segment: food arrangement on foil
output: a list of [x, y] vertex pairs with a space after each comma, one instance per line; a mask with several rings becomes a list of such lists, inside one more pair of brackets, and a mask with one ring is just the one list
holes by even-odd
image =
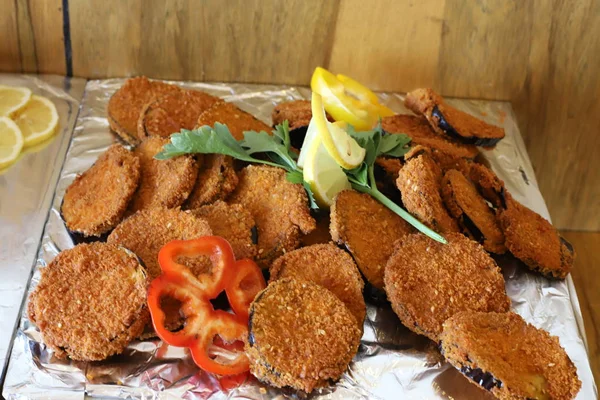
[[437, 351], [485, 395], [505, 399], [573, 399], [581, 388], [576, 368], [556, 337], [526, 321], [512, 310], [504, 279], [495, 257], [510, 253], [535, 273], [554, 280], [565, 279], [573, 265], [574, 249], [546, 219], [516, 200], [480, 154], [478, 146], [491, 148], [504, 138], [504, 130], [452, 106], [431, 89], [416, 89], [406, 95], [405, 104], [414, 114], [398, 114], [380, 103], [375, 93], [350, 78], [317, 68], [311, 80], [312, 99], [279, 103], [272, 112], [273, 128], [231, 103], [203, 92], [140, 77], [128, 79], [108, 102], [107, 116], [111, 129], [126, 143], [113, 145], [67, 187], [59, 212], [76, 245], [63, 251], [42, 269], [40, 282], [28, 298], [27, 313], [55, 358], [93, 363], [117, 357], [132, 341], [161, 339], [166, 345], [183, 348], [199, 369], [213, 377], [224, 394], [253, 380], [263, 387], [282, 388], [285, 395], [306, 396], [335, 385], [358, 353], [369, 305], [390, 305], [394, 312], [386, 322], [422, 335], [422, 347]]

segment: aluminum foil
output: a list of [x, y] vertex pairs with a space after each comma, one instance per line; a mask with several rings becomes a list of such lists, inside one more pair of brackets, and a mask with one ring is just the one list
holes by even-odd
[[[216, 399], [233, 398], [256, 399], [280, 398], [381, 399], [401, 398], [420, 399], [469, 399], [492, 398], [443, 361], [434, 343], [405, 329], [390, 308], [368, 304], [363, 336], [358, 353], [346, 372], [336, 385], [317, 391], [308, 396], [296, 392], [271, 388], [251, 378], [235, 390], [223, 391], [215, 378], [197, 369], [183, 350], [164, 345], [158, 339], [132, 343], [123, 354], [104, 362], [91, 363], [57, 360], [44, 345], [39, 332], [22, 313], [16, 333], [3, 391], [7, 399], [81, 399], [87, 396], [107, 398], [158, 399]], [[597, 394], [588, 359], [581, 313], [571, 278], [560, 282], [551, 281], [529, 272], [510, 256], [497, 258], [505, 275], [507, 291], [512, 300], [513, 309], [534, 325], [556, 335], [577, 367], [579, 377], [584, 384], [577, 399], [594, 399]], [[105, 110], [109, 98], [123, 83], [122, 78], [88, 82], [76, 127], [56, 189], [56, 193], [45, 228], [29, 292], [37, 285], [40, 276], [39, 271], [62, 250], [72, 247], [73, 243], [60, 219], [59, 208], [65, 190], [77, 175], [89, 168], [102, 152], [119, 139], [110, 132]], [[507, 135], [494, 150], [484, 151], [485, 156], [516, 199], [549, 219], [548, 212], [540, 192], [510, 105], [504, 102], [448, 100], [455, 106], [495, 124], [504, 126]], [[271, 112], [275, 104], [287, 100], [310, 98], [308, 88], [268, 85], [188, 83], [174, 82], [184, 87], [203, 90], [234, 103], [269, 124]], [[382, 101], [397, 112], [408, 112], [403, 106], [403, 96], [396, 94], [380, 94]], [[58, 169], [59, 162], [53, 164]]]

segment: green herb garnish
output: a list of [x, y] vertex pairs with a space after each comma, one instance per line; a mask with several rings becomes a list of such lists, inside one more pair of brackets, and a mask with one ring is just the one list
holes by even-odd
[[[277, 126], [271, 135], [265, 132], [245, 131], [243, 140], [237, 141], [231, 134], [226, 125], [216, 122], [214, 128], [204, 126], [194, 130], [184, 130], [171, 136], [171, 142], [165, 145], [162, 151], [154, 157], [160, 160], [168, 159], [180, 155], [197, 153], [208, 154], [224, 154], [240, 160], [283, 168], [287, 171], [286, 176], [289, 182], [302, 184], [307, 191], [311, 209], [319, 209], [309, 185], [303, 179], [303, 172], [297, 165], [297, 154], [291, 150], [288, 120]], [[357, 133], [350, 125], [347, 132], [367, 151], [362, 165], [352, 170], [345, 170], [349, 181], [355, 190], [369, 194], [427, 236], [442, 243], [447, 243], [443, 237], [427, 227], [384, 195], [377, 189], [374, 173], [374, 164], [377, 156], [402, 157], [408, 150], [407, 146], [411, 139], [406, 134], [386, 134], [379, 124], [374, 130]], [[254, 158], [255, 153], [266, 154], [269, 160]]]

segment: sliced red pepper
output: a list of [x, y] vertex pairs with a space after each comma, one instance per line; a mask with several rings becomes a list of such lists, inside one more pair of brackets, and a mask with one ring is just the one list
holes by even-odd
[[[154, 326], [158, 336], [168, 344], [180, 347], [188, 347], [196, 364], [205, 371], [221, 375], [237, 375], [249, 370], [249, 362], [244, 352], [243, 339], [247, 336], [248, 310], [250, 304], [258, 292], [266, 286], [260, 268], [250, 260], [235, 261], [231, 247], [225, 239], [214, 236], [209, 236], [187, 241], [173, 241], [164, 246], [159, 253], [159, 261], [163, 274], [152, 281], [148, 290], [148, 304]], [[181, 310], [186, 319], [184, 328], [176, 332], [169, 331], [164, 325], [166, 316], [160, 305], [162, 297], [170, 297], [178, 300], [182, 303]], [[202, 255], [211, 257], [212, 264], [211, 273], [196, 276], [184, 265], [177, 262], [179, 256], [194, 257]], [[214, 309], [210, 301], [218, 296], [222, 291], [226, 292], [234, 313]]]
[[260, 267], [253, 261], [249, 259], [244, 259], [236, 262], [236, 274], [227, 287], [226, 292], [229, 303], [235, 314], [247, 320], [249, 316], [249, 309], [250, 305], [258, 293], [267, 286]]

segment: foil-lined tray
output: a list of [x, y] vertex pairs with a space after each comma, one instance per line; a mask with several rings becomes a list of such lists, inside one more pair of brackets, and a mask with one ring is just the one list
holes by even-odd
[[[400, 323], [390, 307], [368, 304], [363, 338], [357, 355], [338, 383], [308, 395], [302, 393], [272, 388], [251, 378], [239, 387], [225, 392], [215, 378], [197, 369], [184, 350], [164, 345], [158, 339], [132, 343], [123, 354], [104, 362], [86, 363], [56, 359], [42, 342], [40, 333], [23, 312], [15, 336], [2, 394], [8, 399], [82, 399], [88, 397], [142, 399], [221, 399], [230, 398], [261, 399], [280, 398], [377, 399], [407, 398], [416, 399], [477, 399], [493, 397], [470, 383], [461, 374], [444, 362], [434, 343], [409, 331]], [[530, 272], [509, 255], [496, 258], [506, 278], [506, 290], [512, 301], [512, 308], [529, 322], [556, 335], [577, 367], [579, 378], [584, 382], [577, 399], [595, 399], [597, 394], [588, 359], [581, 313], [571, 276], [564, 281], [550, 281]], [[65, 190], [78, 174], [90, 167], [102, 152], [119, 139], [110, 131], [106, 116], [106, 109], [109, 98], [123, 83], [122, 79], [88, 81], [72, 140], [62, 169], [44, 231], [28, 293], [37, 285], [42, 269], [62, 250], [72, 247], [73, 243], [60, 217], [59, 209]], [[450, 99], [449, 103], [491, 123], [504, 126], [507, 136], [492, 150], [483, 150], [486, 158], [516, 199], [549, 219], [548, 212], [540, 192], [511, 107], [509, 103]], [[188, 83], [172, 82], [187, 88], [202, 90], [234, 103], [270, 125], [271, 112], [275, 104], [288, 100], [309, 98], [311, 92], [307, 88], [273, 85]], [[381, 101], [397, 112], [407, 112], [403, 105], [403, 94], [380, 94]], [[59, 170], [60, 160], [56, 160], [52, 167]], [[11, 295], [2, 289], [0, 296]]]

